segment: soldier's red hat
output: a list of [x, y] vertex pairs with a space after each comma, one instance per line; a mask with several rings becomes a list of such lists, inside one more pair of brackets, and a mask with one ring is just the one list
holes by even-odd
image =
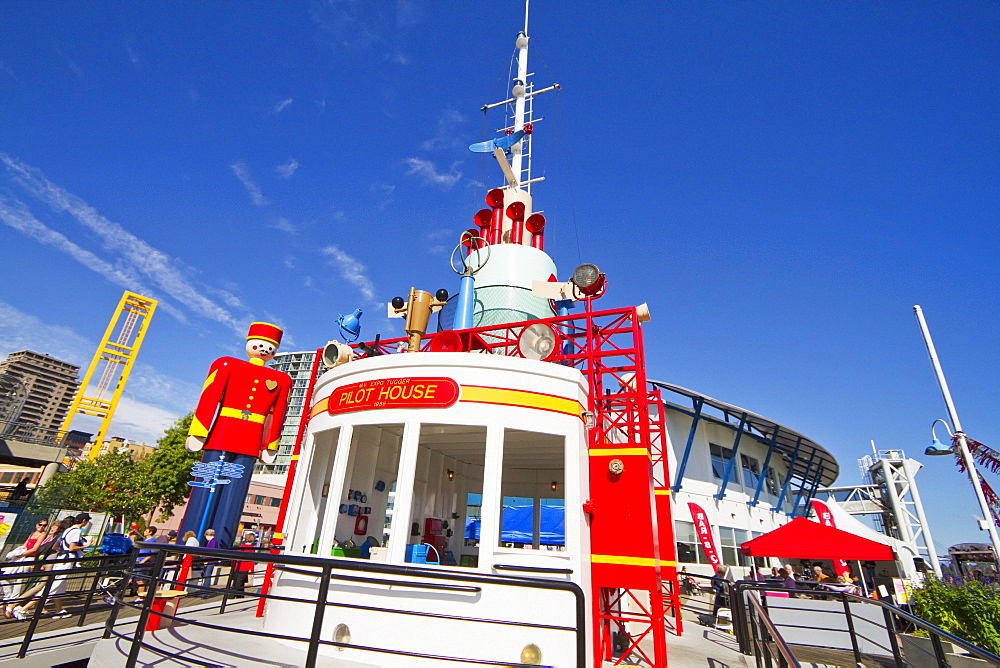
[[247, 340], [255, 339], [267, 341], [279, 347], [283, 332], [281, 328], [273, 324], [262, 322], [255, 322], [250, 325], [247, 337]]

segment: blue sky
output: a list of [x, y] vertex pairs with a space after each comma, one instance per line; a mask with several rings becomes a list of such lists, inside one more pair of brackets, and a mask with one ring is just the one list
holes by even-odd
[[[547, 216], [546, 245], [565, 278], [579, 261], [595, 261], [609, 276], [608, 307], [648, 301], [654, 319], [646, 327], [649, 375], [753, 410], [808, 435], [840, 458], [843, 484], [859, 481], [855, 460], [871, 449], [900, 448], [928, 464], [919, 479], [938, 545], [986, 538], [974, 528], [972, 488], [948, 460], [923, 458], [931, 421], [946, 414], [912, 314], [912, 304], [923, 305], [965, 428], [971, 436], [1000, 450], [1000, 428], [995, 420], [1000, 352], [997, 255], [1000, 91], [1000, 9], [995, 2], [875, 3], [670, 2], [611, 5], [534, 1], [531, 12], [531, 68], [538, 86], [559, 82], [563, 91], [542, 98], [535, 144], [536, 206]], [[336, 316], [361, 306], [365, 337], [401, 335], [399, 324], [385, 319], [383, 303], [411, 287], [458, 289], [446, 256], [500, 177], [489, 158], [467, 152], [467, 145], [489, 138], [503, 120], [478, 108], [505, 97], [514, 38], [524, 20], [520, 1], [495, 2], [113, 3], [6, 4], [0, 14], [0, 224], [5, 276], [0, 288], [0, 354], [29, 347], [86, 366], [124, 288], [162, 300], [111, 433], [148, 441], [192, 406], [209, 363], [222, 354], [242, 355], [242, 334], [253, 319], [275, 321], [287, 329], [284, 350], [316, 348], [337, 335]]]

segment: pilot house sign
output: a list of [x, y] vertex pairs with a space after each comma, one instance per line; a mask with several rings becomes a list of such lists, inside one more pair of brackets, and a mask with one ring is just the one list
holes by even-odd
[[459, 386], [453, 379], [442, 377], [413, 377], [372, 380], [346, 385], [335, 389], [328, 400], [328, 413], [336, 414], [362, 410], [401, 408], [445, 408], [455, 403], [459, 396]]

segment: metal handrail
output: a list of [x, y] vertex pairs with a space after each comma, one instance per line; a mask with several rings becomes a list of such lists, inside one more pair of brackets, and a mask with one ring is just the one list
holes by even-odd
[[[22, 566], [42, 567], [51, 566], [59, 561], [76, 564], [72, 568], [60, 571], [50, 570], [33, 570], [15, 573], [0, 573], [0, 583], [44, 579], [44, 585], [40, 591], [26, 598], [24, 592], [12, 599], [0, 602], [4, 605], [24, 599], [25, 602], [38, 598], [31, 615], [27, 620], [27, 626], [20, 641], [17, 653], [17, 658], [24, 658], [28, 654], [41, 618], [44, 604], [51, 600], [85, 597], [82, 610], [76, 626], [82, 627], [95, 602], [95, 594], [99, 592], [98, 582], [102, 576], [107, 577], [113, 574], [124, 576], [132, 567], [136, 554], [126, 555], [89, 555], [82, 558], [35, 560], [31, 558], [19, 561], [5, 562], [4, 569]], [[50, 591], [56, 578], [65, 578], [67, 582], [84, 581], [81, 589], [50, 596]], [[97, 602], [106, 609], [105, 601], [101, 597]], [[19, 624], [19, 621], [9, 620], [0, 622]], [[85, 584], [89, 578], [93, 578], [89, 585]]]
[[[748, 596], [748, 600], [752, 610], [756, 615], [756, 619], [761, 622], [770, 637], [782, 660], [780, 666], [790, 666], [794, 668], [799, 668], [800, 664], [763, 607], [758, 596]], [[764, 648], [772, 658], [778, 659], [771, 651], [771, 645], [762, 637]], [[769, 659], [766, 664], [770, 666]]]
[[850, 633], [856, 658], [860, 655], [857, 643], [858, 637], [874, 642], [857, 632], [853, 626], [853, 614], [850, 609], [850, 604], [869, 605], [876, 606], [882, 609], [891, 646], [890, 650], [897, 661], [902, 660], [896, 636], [896, 618], [929, 633], [939, 660], [943, 658], [940, 648], [940, 641], [948, 641], [975, 657], [986, 661], [996, 666], [1000, 666], [1000, 656], [974, 645], [899, 608], [883, 601], [865, 598], [839, 592], [813, 589], [789, 589], [752, 581], [740, 581], [735, 583], [729, 583], [731, 588], [730, 597], [734, 618], [734, 625], [741, 652], [745, 654], [753, 654], [750, 650], [750, 640], [746, 635], [748, 621], [745, 617], [745, 609], [743, 605], [732, 605], [735, 601], [745, 601], [751, 599], [744, 594], [751, 591], [762, 592], [774, 592], [805, 595], [814, 598], [822, 597], [843, 602], [848, 625], [848, 630], [829, 629], [835, 632]]
[[[588, 654], [586, 646], [586, 605], [584, 593], [576, 583], [566, 581], [476, 573], [415, 566], [398, 566], [363, 560], [280, 554], [256, 554], [238, 550], [224, 550], [155, 543], [140, 543], [142, 549], [156, 551], [151, 566], [144, 564], [141, 576], [150, 580], [134, 635], [130, 638], [113, 629], [119, 608], [127, 604], [119, 600], [106, 625], [104, 638], [115, 636], [131, 642], [128, 665], [135, 665], [143, 648], [166, 656], [167, 651], [143, 641], [150, 614], [169, 620], [181, 619], [175, 615], [151, 610], [159, 583], [170, 583], [190, 589], [200, 587], [163, 577], [162, 572], [167, 555], [206, 557], [218, 562], [249, 561], [303, 573], [320, 579], [316, 600], [294, 599], [269, 593], [261, 594], [229, 589], [212, 589], [224, 594], [221, 613], [229, 596], [237, 594], [256, 598], [308, 602], [315, 608], [309, 637], [293, 638], [267, 632], [221, 627], [189, 619], [182, 621], [196, 626], [262, 637], [299, 640], [309, 643], [305, 666], [315, 666], [320, 645], [438, 660], [505, 666], [510, 662], [440, 656], [394, 649], [345, 644], [319, 638], [326, 607], [359, 607], [327, 600], [330, 582], [335, 579], [354, 581], [369, 579], [335, 573], [335, 569], [385, 576], [391, 575], [434, 579], [462, 583], [420, 586], [472, 592], [481, 588], [467, 584], [488, 584], [562, 591], [574, 596], [575, 619], [573, 626], [555, 626], [516, 621], [512, 624], [574, 633], [578, 668], [583, 668]], [[510, 624], [509, 620], [485, 619], [439, 614], [439, 618], [495, 624]], [[405, 611], [390, 610], [398, 614], [411, 614]]]

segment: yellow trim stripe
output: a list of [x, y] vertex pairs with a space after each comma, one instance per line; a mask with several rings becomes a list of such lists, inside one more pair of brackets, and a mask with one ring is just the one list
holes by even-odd
[[609, 564], [650, 567], [656, 567], [662, 564], [659, 560], [654, 558], [634, 557], [615, 555], [600, 555], [594, 554], [592, 557], [592, 563], [599, 564]]
[[205, 382], [203, 386], [203, 392], [207, 388], [213, 383], [215, 379], [217, 374], [217, 370], [210, 373]]
[[325, 397], [315, 403], [312, 408], [309, 415], [310, 419], [322, 413], [327, 411], [328, 406], [329, 402], [329, 397]]
[[207, 437], [208, 431], [203, 424], [199, 421], [197, 417], [193, 417], [192, 422], [189, 429], [189, 435], [197, 437]]
[[[583, 411], [582, 405], [576, 400], [528, 391], [474, 386], [461, 386], [460, 402], [467, 402], [506, 405], [544, 410], [580, 417]], [[317, 401], [310, 410], [309, 415], [310, 419], [328, 410], [329, 396]]]
[[498, 388], [462, 385], [460, 401], [482, 403], [507, 405], [545, 410], [571, 415], [580, 416], [583, 410], [581, 404], [576, 400], [528, 391]]
[[668, 496], [672, 493], [670, 489], [657, 489], [659, 490], [654, 490], [654, 495], [663, 495]]
[[649, 456], [650, 454], [649, 450], [645, 448], [620, 448], [616, 449], [610, 448], [601, 448], [599, 449], [590, 449], [587, 453], [591, 456], [625, 456], [634, 455]]
[[[241, 419], [241, 421], [244, 417], [243, 412], [239, 409], [224, 407], [220, 409], [219, 417], [227, 417]], [[246, 417], [247, 421], [263, 424], [266, 420], [266, 416], [261, 414], [251, 413]]]
[[677, 561], [658, 560], [653, 558], [632, 557], [613, 555], [592, 555], [592, 563], [650, 567], [677, 567]]

